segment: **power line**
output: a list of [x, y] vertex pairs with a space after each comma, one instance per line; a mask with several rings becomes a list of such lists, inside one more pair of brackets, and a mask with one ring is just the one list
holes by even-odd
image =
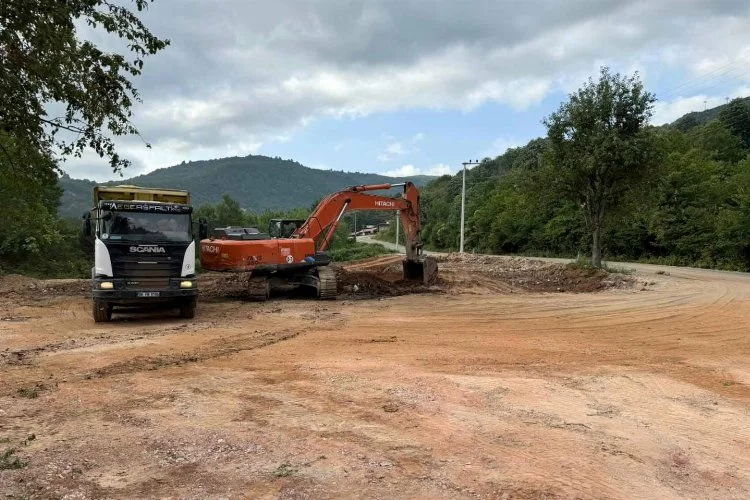
[[[684, 88], [691, 87], [712, 75], [715, 75], [712, 79], [717, 76], [721, 76], [735, 70], [737, 68], [729, 68], [736, 65], [740, 62], [750, 58], [750, 53], [745, 55], [740, 57], [705, 74], [695, 76], [695, 77], [685, 80], [666, 92], [663, 97], [669, 97], [676, 94], [678, 92], [682, 92]], [[721, 74], [716, 75], [714, 74], [721, 72]]]
[[[695, 85], [684, 91], [689, 92], [706, 91], [720, 85], [729, 83], [729, 82], [743, 78], [750, 74], [750, 67], [744, 67], [742, 68], [735, 68], [743, 71], [739, 73], [731, 75], [727, 72], [724, 76], [730, 75], [726, 78], [714, 79], [710, 79]], [[670, 97], [676, 94], [667, 94], [663, 97]]]

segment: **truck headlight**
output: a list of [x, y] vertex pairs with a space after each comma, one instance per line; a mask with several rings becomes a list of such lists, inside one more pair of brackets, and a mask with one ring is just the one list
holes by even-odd
[[100, 283], [100, 289], [110, 290], [114, 288], [113, 282], [109, 281], [105, 281]]
[[192, 288], [193, 286], [193, 282], [191, 281], [181, 281], [180, 284], [180, 288]]

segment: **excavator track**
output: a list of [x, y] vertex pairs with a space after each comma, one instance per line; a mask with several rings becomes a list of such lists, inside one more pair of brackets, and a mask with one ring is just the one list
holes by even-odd
[[317, 273], [319, 281], [318, 292], [318, 298], [322, 300], [332, 300], [336, 298], [337, 294], [337, 281], [335, 272], [328, 266], [317, 267]]
[[267, 301], [270, 295], [270, 285], [267, 276], [251, 276], [248, 283], [248, 290], [249, 298], [254, 301]]

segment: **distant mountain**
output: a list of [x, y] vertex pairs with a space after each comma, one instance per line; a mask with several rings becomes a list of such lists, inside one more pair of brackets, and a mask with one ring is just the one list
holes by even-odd
[[[206, 203], [217, 203], [225, 193], [238, 201], [242, 207], [253, 211], [307, 207], [324, 196], [349, 186], [362, 184], [395, 183], [409, 180], [420, 186], [435, 178], [431, 176], [415, 176], [407, 178], [396, 178], [367, 173], [312, 169], [295, 161], [254, 155], [244, 157], [233, 157], [204, 161], [188, 162], [154, 171], [147, 174], [112, 182], [106, 184], [129, 184], [146, 187], [185, 189], [191, 192], [194, 207]], [[62, 217], [78, 217], [91, 206], [93, 187], [99, 183], [88, 180], [74, 179], [64, 175], [59, 182], [64, 191], [59, 212]]]
[[[684, 132], [687, 132], [697, 126], [703, 125], [714, 119], [718, 118], [720, 113], [727, 105], [726, 104], [698, 112], [691, 112], [684, 115], [669, 125], [678, 129]], [[746, 106], [750, 107], [750, 97], [745, 97], [740, 99]]]

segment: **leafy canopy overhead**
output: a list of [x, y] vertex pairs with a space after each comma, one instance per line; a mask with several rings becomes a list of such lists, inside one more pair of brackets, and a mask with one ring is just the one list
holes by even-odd
[[[141, 74], [145, 58], [165, 48], [170, 41], [154, 36], [137, 16], [153, 0], [132, 0], [130, 8], [104, 0], [3, 0], [0, 4], [0, 103], [0, 134], [52, 158], [71, 155], [80, 156], [86, 148], [91, 148], [101, 157], [105, 157], [116, 172], [130, 164], [116, 152], [113, 136], [139, 134], [131, 120], [133, 104], [141, 98], [130, 80]], [[90, 30], [102, 30], [126, 42], [129, 53], [122, 54], [106, 51], [90, 41], [81, 39], [79, 29], [83, 24]], [[0, 161], [17, 162], [12, 150], [4, 148], [0, 150]]]

